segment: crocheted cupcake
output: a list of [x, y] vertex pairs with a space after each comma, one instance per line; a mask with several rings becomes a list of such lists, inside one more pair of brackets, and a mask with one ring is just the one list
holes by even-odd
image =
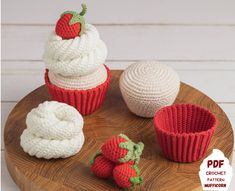
[[55, 31], [49, 36], [46, 46], [43, 58], [47, 69], [45, 73], [45, 82], [52, 98], [52, 99], [60, 102], [64, 102], [75, 107], [83, 115], [91, 114], [101, 106], [103, 102], [111, 80], [111, 76], [109, 68], [104, 65], [107, 55], [107, 49], [105, 43], [100, 38], [98, 31], [93, 25], [85, 23], [84, 16], [87, 10], [84, 4], [82, 6], [83, 10], [79, 13], [72, 11], [67, 11], [62, 14], [56, 25]]
[[66, 104], [53, 101], [45, 101], [36, 108], [32, 109], [28, 114], [26, 118], [26, 122], [27, 128], [23, 132], [20, 138], [21, 139], [20, 144], [24, 151], [30, 155], [39, 158], [51, 159], [52, 158], [65, 158], [74, 155], [79, 152], [82, 147], [84, 142], [83, 125], [84, 124], [83, 119], [79, 112], [74, 108]]
[[180, 81], [178, 76], [176, 72], [171, 68], [165, 65], [159, 63], [153, 62], [139, 62], [131, 65], [122, 73], [119, 84], [120, 88], [123, 98], [131, 112], [139, 116], [148, 118], [153, 117], [156, 111], [165, 106], [171, 105], [174, 101], [179, 91], [180, 85]]

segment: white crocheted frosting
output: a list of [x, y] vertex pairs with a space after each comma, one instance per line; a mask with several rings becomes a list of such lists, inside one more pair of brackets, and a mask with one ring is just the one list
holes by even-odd
[[50, 70], [55, 73], [60, 74], [64, 76], [81, 76], [86, 75], [95, 71], [100, 65], [104, 64], [105, 60], [107, 56], [107, 48], [103, 41], [100, 39], [99, 34], [97, 30], [94, 26], [90, 24], [86, 24], [84, 34], [80, 36], [73, 39], [63, 39], [54, 32], [50, 36], [46, 46], [43, 58], [46, 65], [46, 68]]
[[179, 91], [180, 85], [180, 81], [178, 76], [176, 72], [171, 68], [165, 65], [155, 62], [141, 62], [139, 63], [135, 63], [129, 66], [123, 73], [120, 78], [119, 84], [121, 91], [123, 97], [128, 107], [131, 111], [137, 115], [144, 117], [153, 117], [156, 111], [165, 106], [171, 105], [174, 101]]
[[53, 158], [65, 158], [71, 156], [75, 154], [81, 149], [84, 142], [83, 127], [83, 119], [79, 112], [74, 108], [64, 103], [60, 103], [55, 101], [45, 101], [36, 108], [32, 109], [28, 114], [26, 118], [26, 123], [27, 127], [24, 131], [21, 136], [21, 140], [20, 144], [24, 151], [28, 153], [32, 156], [35, 156], [39, 158], [44, 158], [48, 159]]
[[105, 82], [107, 78], [107, 71], [104, 65], [101, 65], [96, 71], [90, 74], [83, 76], [77, 76], [65, 77], [59, 74], [56, 74], [52, 72], [49, 70], [49, 78], [50, 82], [58, 87], [60, 87], [66, 89], [73, 89], [84, 90], [94, 88], [101, 84]]

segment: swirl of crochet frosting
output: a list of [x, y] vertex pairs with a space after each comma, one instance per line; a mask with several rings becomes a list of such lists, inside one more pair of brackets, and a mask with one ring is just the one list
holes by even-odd
[[156, 111], [165, 106], [170, 105], [173, 103], [179, 91], [180, 83], [179, 77], [175, 71], [171, 68], [165, 65], [155, 62], [138, 62], [140, 63], [135, 63], [129, 66], [123, 73], [120, 78], [119, 84], [121, 91], [123, 97], [128, 107], [131, 111], [137, 115], [144, 117], [153, 117]]
[[74, 90], [72, 89], [80, 90], [84, 90], [93, 88], [105, 82], [107, 78], [107, 71], [104, 65], [101, 65], [96, 71], [90, 74], [83, 76], [73, 76], [65, 77], [59, 74], [56, 74], [50, 71], [49, 72], [49, 79], [51, 83], [57, 86], [62, 88], [67, 89]]
[[66, 104], [53, 101], [45, 101], [36, 108], [32, 109], [28, 114], [26, 118], [26, 122], [27, 128], [23, 132], [20, 138], [21, 140], [20, 144], [24, 151], [28, 153], [32, 156], [35, 156], [39, 158], [44, 158], [48, 159], [53, 158], [63, 158], [68, 157], [77, 153], [81, 149], [84, 142], [84, 137], [82, 129], [83, 127], [83, 118], [76, 109]]
[[45, 139], [38, 137], [35, 135], [30, 133], [30, 131], [26, 129], [22, 134], [21, 137], [21, 145], [24, 151], [25, 152], [29, 154], [31, 156], [35, 156], [38, 158], [43, 158], [47, 159], [56, 158], [66, 158], [76, 154], [76, 153], [80, 151], [84, 142], [84, 137], [83, 133], [71, 139], [59, 140], [53, 140]]
[[99, 34], [97, 30], [94, 26], [90, 24], [86, 24], [84, 32], [81, 36], [73, 39], [63, 39], [57, 35], [53, 32], [49, 38], [46, 45], [45, 51], [43, 57], [47, 69], [51, 70], [54, 73], [60, 74], [64, 76], [81, 76], [89, 74], [95, 71], [100, 65], [104, 64], [105, 60], [107, 56], [107, 48], [103, 41], [100, 39]]

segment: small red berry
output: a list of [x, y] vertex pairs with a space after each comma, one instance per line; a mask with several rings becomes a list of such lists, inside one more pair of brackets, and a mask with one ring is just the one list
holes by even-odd
[[108, 178], [112, 176], [112, 173], [115, 166], [115, 164], [111, 161], [104, 157], [101, 153], [97, 153], [95, 157], [92, 159], [91, 164], [92, 165], [91, 170], [97, 177], [104, 178]]
[[101, 150], [104, 156], [110, 160], [116, 163], [122, 163], [131, 162], [131, 164], [138, 163], [144, 147], [144, 144], [141, 142], [137, 144], [136, 144], [129, 139], [126, 135], [122, 134], [118, 135], [120, 136], [112, 137], [112, 138], [108, 140], [102, 145]]
[[62, 14], [60, 18], [57, 22], [55, 30], [56, 34], [64, 39], [72, 39], [83, 34], [85, 25], [84, 14], [85, 14], [87, 9], [85, 4], [82, 4], [82, 11], [79, 13], [72, 11], [67, 11]]
[[116, 166], [113, 171], [113, 177], [117, 185], [122, 188], [128, 188], [133, 187], [138, 184], [142, 182], [143, 180], [139, 175], [139, 168], [138, 170], [137, 166], [128, 164], [129, 163], [125, 163]]

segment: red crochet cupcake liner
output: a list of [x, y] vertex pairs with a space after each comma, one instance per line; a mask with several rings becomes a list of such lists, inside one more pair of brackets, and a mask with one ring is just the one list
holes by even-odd
[[60, 87], [56, 86], [49, 81], [48, 72], [48, 70], [46, 70], [44, 78], [45, 78], [45, 82], [51, 96], [53, 100], [66, 103], [76, 108], [83, 116], [88, 115], [89, 115], [97, 110], [103, 103], [106, 96], [109, 85], [111, 81], [111, 73], [108, 67], [105, 64], [105, 67], [107, 71], [108, 77], [107, 75], [107, 80], [103, 83], [93, 88], [85, 90], [72, 90], [64, 89]]
[[208, 110], [199, 106], [191, 104], [173, 104], [175, 105], [165, 107], [159, 110], [155, 115], [154, 119], [154, 123], [157, 140], [164, 155], [169, 159], [178, 162], [191, 162], [199, 160], [204, 157], [214, 132], [217, 125], [217, 120], [214, 114]]

